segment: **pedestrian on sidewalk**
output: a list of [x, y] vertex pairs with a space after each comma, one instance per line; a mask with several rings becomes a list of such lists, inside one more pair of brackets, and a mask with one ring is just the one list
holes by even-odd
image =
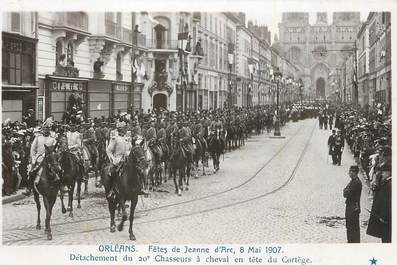
[[333, 160], [335, 160], [337, 165], [340, 166], [341, 164], [341, 160], [342, 154], [344, 147], [344, 139], [342, 135], [340, 130], [338, 130], [335, 139], [334, 151], [333, 158], [334, 156]]
[[347, 243], [360, 243], [360, 228], [359, 224], [360, 206], [360, 201], [362, 188], [362, 184], [358, 176], [359, 169], [357, 165], [352, 165], [349, 170], [349, 176], [351, 179], [347, 186], [343, 189], [343, 195], [346, 199], [345, 203], [346, 203], [345, 213], [347, 234]]
[[382, 239], [382, 243], [391, 243], [391, 232], [392, 228], [391, 211], [391, 188], [392, 184], [391, 163], [386, 163], [379, 168], [380, 174], [378, 174], [376, 182], [374, 184], [374, 197], [370, 216], [367, 229], [367, 234], [372, 236], [377, 237]]
[[336, 165], [337, 161], [336, 163], [335, 149], [335, 145], [336, 131], [334, 130], [332, 130], [332, 134], [329, 137], [327, 142], [328, 146], [328, 155], [331, 155], [332, 157], [333, 165]]

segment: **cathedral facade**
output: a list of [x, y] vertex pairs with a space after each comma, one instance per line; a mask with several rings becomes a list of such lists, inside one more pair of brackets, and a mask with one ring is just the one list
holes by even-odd
[[279, 40], [281, 51], [285, 57], [296, 65], [299, 69], [301, 77], [304, 83], [305, 94], [313, 98], [327, 98], [337, 94], [342, 89], [340, 80], [342, 75], [341, 70], [341, 66], [347, 57], [356, 51], [355, 43], [356, 37], [361, 25], [359, 12], [334, 12], [332, 24], [328, 23], [327, 12], [320, 12], [316, 13], [316, 20], [315, 24], [309, 24], [309, 13], [305, 12], [288, 12], [282, 14], [282, 20], [279, 24]]

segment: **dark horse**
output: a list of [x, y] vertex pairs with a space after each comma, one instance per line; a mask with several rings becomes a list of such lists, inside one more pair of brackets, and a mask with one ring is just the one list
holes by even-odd
[[216, 133], [216, 134], [210, 136], [209, 141], [208, 148], [212, 158], [213, 159], [214, 173], [218, 171], [220, 168], [220, 156], [223, 152], [224, 148], [224, 145], [221, 138], [221, 132], [218, 130]]
[[206, 153], [207, 155], [207, 144], [204, 138], [202, 138], [195, 136], [194, 139], [195, 140], [194, 145], [193, 162], [196, 168], [199, 169], [199, 162], [201, 159], [202, 167], [202, 175], [205, 175], [205, 166], [209, 167], [208, 166], [208, 159]]
[[[130, 207], [129, 228], [129, 237], [131, 241], [136, 239], [133, 233], [133, 227], [134, 213], [138, 201], [138, 197], [141, 187], [140, 176], [145, 173], [146, 162], [143, 147], [139, 146], [132, 147], [132, 149], [127, 159], [120, 167], [119, 174], [115, 177], [113, 186], [116, 196], [114, 197], [107, 197], [108, 207], [110, 214], [110, 232], [116, 232], [115, 215], [115, 211], [119, 204], [122, 210], [122, 219], [118, 226], [118, 231], [123, 231], [124, 223], [127, 219], [127, 215], [125, 207], [126, 201], [131, 201]], [[102, 175], [106, 195], [109, 195], [111, 184], [111, 176], [107, 174]]]
[[45, 146], [45, 155], [42, 164], [41, 163], [42, 171], [39, 183], [36, 185], [33, 184], [33, 190], [34, 198], [37, 208], [38, 215], [37, 216], [37, 222], [36, 229], [41, 229], [40, 213], [41, 207], [40, 199], [40, 195], [42, 195], [43, 200], [46, 211], [45, 227], [45, 231], [48, 240], [52, 240], [52, 235], [50, 223], [51, 221], [52, 210], [59, 190], [59, 182], [56, 181], [56, 177], [60, 175], [61, 169], [58, 162], [58, 156], [55, 151], [56, 147], [49, 147]]
[[[188, 181], [189, 176], [185, 176], [187, 172], [187, 167], [190, 166], [190, 162], [185, 153], [183, 152], [182, 147], [180, 141], [176, 138], [171, 139], [170, 158], [169, 162], [170, 174], [173, 178], [174, 183], [175, 187], [175, 193], [181, 196], [181, 190], [183, 190], [183, 179], [187, 178], [186, 182], [187, 186], [186, 185], [186, 190], [188, 190], [189, 180]], [[177, 172], [178, 174], [178, 181], [177, 178]]]
[[[61, 150], [61, 157], [60, 162], [61, 166], [64, 171], [62, 180], [62, 184], [68, 187], [68, 210], [70, 211], [69, 216], [73, 218], [73, 202], [74, 190], [77, 182], [77, 195], [78, 203], [77, 208], [82, 208], [80, 203], [81, 199], [81, 185], [83, 181], [83, 174], [82, 169], [75, 155], [68, 150]], [[62, 191], [60, 194], [62, 210], [62, 213], [66, 213], [65, 206], [63, 200], [64, 194]]]

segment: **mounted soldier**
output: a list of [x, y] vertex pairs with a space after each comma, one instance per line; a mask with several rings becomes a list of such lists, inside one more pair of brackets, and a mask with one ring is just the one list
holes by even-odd
[[148, 129], [146, 131], [144, 137], [146, 140], [148, 144], [148, 146], [152, 152], [154, 156], [156, 163], [158, 163], [160, 159], [161, 151], [158, 145], [157, 140], [157, 133], [156, 128], [155, 119], [152, 119]]
[[70, 127], [70, 131], [67, 132], [66, 135], [68, 147], [69, 152], [70, 152], [75, 155], [75, 157], [79, 165], [84, 178], [88, 178], [87, 173], [84, 168], [83, 153], [83, 149], [82, 151], [83, 145], [83, 138], [81, 134], [77, 129], [77, 125], [75, 124], [71, 124]]
[[192, 161], [193, 159], [193, 148], [190, 129], [189, 129], [185, 126], [188, 124], [186, 120], [184, 120], [184, 119], [180, 121], [178, 125], [178, 133], [177, 131], [178, 140], [179, 140], [181, 144], [182, 150], [187, 158]]
[[[115, 185], [117, 176], [119, 176], [121, 168], [122, 168], [131, 151], [132, 146], [129, 140], [126, 136], [126, 126], [125, 122], [118, 122], [116, 126], [117, 128], [117, 134], [113, 134], [110, 140], [106, 150], [110, 163], [110, 180], [109, 184], [110, 186], [110, 190], [107, 196], [108, 199], [116, 197], [117, 190], [115, 190]], [[139, 192], [140, 195], [149, 195], [141, 190], [141, 184], [140, 183]], [[140, 167], [140, 174], [143, 174], [144, 169]], [[139, 162], [139, 166], [144, 164], [143, 162]]]
[[157, 133], [157, 137], [158, 141], [163, 153], [167, 154], [168, 153], [167, 140], [167, 132], [165, 128], [165, 124], [164, 122], [160, 122], [159, 125], [159, 129]]
[[90, 156], [91, 168], [94, 168], [96, 165], [96, 161], [98, 157], [98, 150], [96, 146], [97, 145], [97, 141], [95, 133], [95, 129], [93, 128], [92, 124], [89, 123], [84, 125], [88, 127], [86, 127], [83, 133], [83, 148], [86, 148]]
[[216, 116], [215, 119], [216, 120], [212, 122], [210, 126], [210, 134], [211, 138], [214, 137], [215, 137], [221, 141], [222, 150], [224, 150], [225, 144], [225, 140], [224, 127], [222, 122], [219, 117], [220, 116]]
[[[39, 183], [41, 174], [43, 169], [42, 168], [42, 163], [44, 159], [46, 148], [44, 147], [52, 147], [56, 145], [56, 139], [50, 136], [50, 129], [47, 127], [42, 127], [41, 134], [35, 137], [31, 146], [30, 152], [31, 156], [31, 162], [28, 168], [30, 168], [29, 172], [29, 176], [27, 188], [25, 195], [30, 195], [33, 185], [37, 185]], [[59, 178], [55, 180], [55, 181], [59, 181]]]
[[116, 192], [114, 189], [115, 178], [117, 177], [122, 166], [124, 162], [127, 158], [131, 150], [131, 146], [128, 140], [125, 136], [126, 130], [126, 124], [123, 122], [118, 122], [116, 126], [117, 128], [117, 134], [112, 134], [107, 147], [106, 150], [110, 163], [110, 191], [106, 197], [110, 198], [114, 197]]

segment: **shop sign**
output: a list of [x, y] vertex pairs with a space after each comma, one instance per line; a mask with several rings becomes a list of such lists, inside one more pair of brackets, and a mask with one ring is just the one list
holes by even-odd
[[130, 85], [122, 84], [114, 84], [114, 89], [115, 91], [124, 92], [128, 92], [129, 90]]
[[84, 83], [80, 82], [76, 82], [56, 80], [53, 80], [51, 81], [52, 85], [52, 90], [65, 91], [70, 91], [74, 90], [79, 91], [83, 91], [84, 85]]

